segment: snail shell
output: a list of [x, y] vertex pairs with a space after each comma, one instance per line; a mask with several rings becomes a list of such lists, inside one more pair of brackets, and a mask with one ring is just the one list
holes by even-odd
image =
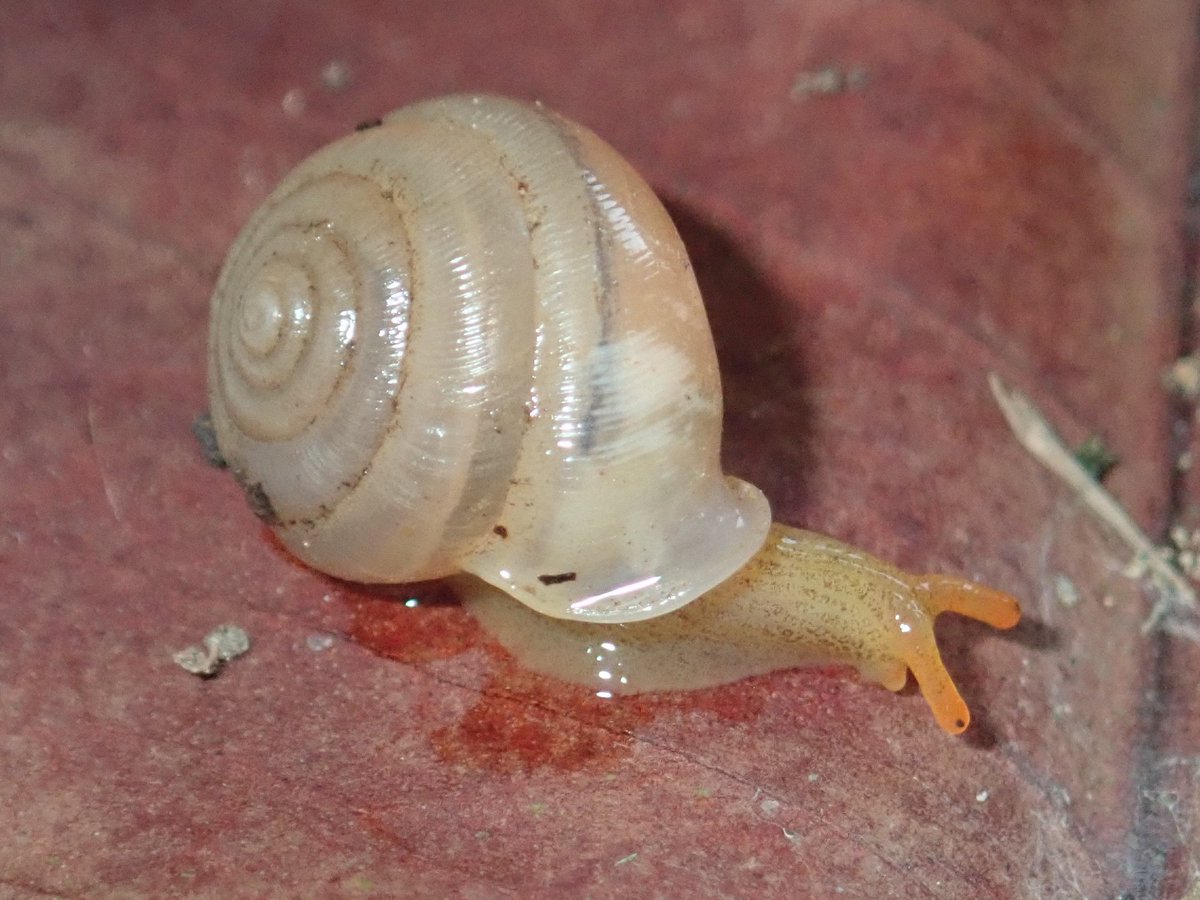
[[314, 154], [286, 177], [247, 224], [230, 252], [213, 300], [209, 366], [211, 411], [221, 453], [284, 544], [309, 565], [345, 579], [403, 583], [469, 572], [549, 617], [622, 622], [654, 617], [687, 603], [740, 569], [765, 542], [770, 510], [759, 489], [720, 473], [721, 391], [711, 335], [685, 249], [654, 192], [610, 147], [589, 131], [540, 107], [493, 97], [455, 96], [408, 107]]

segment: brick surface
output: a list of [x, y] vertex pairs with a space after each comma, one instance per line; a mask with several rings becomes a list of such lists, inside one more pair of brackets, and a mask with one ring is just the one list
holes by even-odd
[[[509, 2], [2, 3], [0, 17], [0, 593], [0, 892], [23, 896], [793, 896], [930, 897], [1182, 896], [1198, 876], [1196, 646], [1139, 629], [1153, 598], [1120, 574], [1128, 555], [1014, 442], [986, 390], [991, 369], [1027, 391], [1071, 441], [1099, 432], [1123, 460], [1108, 483], [1144, 527], [1161, 537], [1174, 510], [1194, 508], [1196, 476], [1172, 477], [1172, 421], [1195, 422], [1162, 391], [1160, 372], [1179, 351], [1187, 255], [1180, 252], [1193, 103], [1194, 5], [1183, 0], [1034, 3], [807, 2], [790, 4]], [[689, 245], [714, 324], [726, 390], [726, 468], [762, 486], [781, 520], [829, 532], [913, 568], [964, 572], [1022, 597], [1027, 618], [1007, 635], [955, 620], [938, 628], [948, 662], [978, 718], [962, 739], [940, 734], [915, 691], [895, 697], [837, 668], [779, 673], [715, 690], [608, 703], [519, 669], [435, 585], [377, 590], [329, 581], [294, 564], [258, 525], [228, 476], [206, 466], [188, 428], [203, 406], [207, 300], [226, 245], [272, 183], [309, 151], [360, 122], [421, 97], [474, 88], [542, 100], [606, 136], [661, 192]], [[209, 682], [185, 674], [169, 656], [225, 620], [248, 629], [253, 650]], [[1066, 577], [1078, 591], [1072, 605], [1054, 587]]]

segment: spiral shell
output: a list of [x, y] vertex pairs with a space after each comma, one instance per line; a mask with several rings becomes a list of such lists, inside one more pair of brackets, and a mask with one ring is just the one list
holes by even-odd
[[311, 567], [358, 581], [405, 582], [470, 571], [546, 615], [628, 622], [659, 615], [687, 602], [733, 573], [762, 545], [770, 523], [768, 504], [756, 488], [720, 474], [721, 393], [711, 335], [685, 250], [654, 193], [613, 150], [589, 131], [542, 108], [492, 97], [456, 96], [414, 105], [319, 151], [289, 174], [248, 222], [230, 252], [213, 298], [209, 365], [211, 409], [222, 454], [286, 546]]

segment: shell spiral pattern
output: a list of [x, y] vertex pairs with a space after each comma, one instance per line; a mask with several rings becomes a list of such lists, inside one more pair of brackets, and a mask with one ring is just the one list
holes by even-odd
[[492, 97], [460, 96], [410, 106], [319, 151], [291, 172], [246, 225], [229, 254], [212, 303], [209, 370], [212, 416], [222, 454], [288, 549], [318, 570], [361, 581], [411, 582], [467, 570], [551, 617], [629, 621], [661, 615], [687, 602], [733, 573], [764, 543], [770, 511], [758, 490], [720, 473], [721, 390], [707, 321], [682, 243], [652, 191], [615, 152], [589, 131], [540, 107]]

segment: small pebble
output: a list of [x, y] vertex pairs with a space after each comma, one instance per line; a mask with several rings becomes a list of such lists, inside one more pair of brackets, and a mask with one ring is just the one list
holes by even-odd
[[190, 646], [173, 654], [172, 659], [180, 666], [190, 673], [206, 678], [215, 676], [227, 662], [249, 651], [250, 641], [247, 631], [235, 624], [223, 624], [212, 630], [204, 639], [202, 646]]

